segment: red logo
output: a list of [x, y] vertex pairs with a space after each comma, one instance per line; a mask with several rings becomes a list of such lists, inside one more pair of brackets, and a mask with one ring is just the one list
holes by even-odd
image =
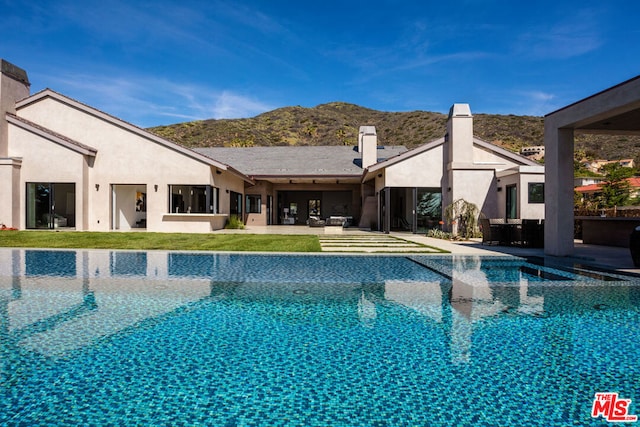
[[591, 417], [596, 418], [602, 416], [607, 422], [636, 422], [638, 419], [637, 415], [633, 415], [629, 414], [629, 407], [631, 403], [631, 399], [623, 399], [618, 397], [618, 393], [596, 393], [593, 403]]

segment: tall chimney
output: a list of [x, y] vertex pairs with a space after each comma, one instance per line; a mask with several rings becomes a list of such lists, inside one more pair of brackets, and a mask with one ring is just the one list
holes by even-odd
[[30, 92], [29, 89], [30, 85], [26, 71], [10, 63], [3, 59], [0, 59], [0, 158], [8, 158], [8, 124], [6, 120], [6, 113], [16, 113], [15, 106], [16, 102], [29, 96]]
[[473, 118], [469, 104], [454, 104], [450, 109], [447, 125], [448, 143], [448, 163], [454, 167], [458, 166], [467, 166], [473, 164]]
[[376, 163], [377, 163], [377, 136], [375, 126], [360, 126], [358, 138], [358, 150], [361, 154], [362, 160], [362, 168], [364, 169]]

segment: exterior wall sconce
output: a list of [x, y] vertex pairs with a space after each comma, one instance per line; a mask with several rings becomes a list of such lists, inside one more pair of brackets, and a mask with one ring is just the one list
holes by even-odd
[[216, 174], [220, 175], [221, 173], [222, 175], [222, 171], [221, 171], [217, 169], [216, 170]]
[[502, 191], [502, 187], [497, 187], [497, 192], [498, 192]]
[[155, 192], [159, 191], [158, 190], [158, 186], [159, 185], [155, 184], [154, 187]]
[[95, 184], [95, 187], [96, 191], [99, 191], [100, 184]]
[[377, 175], [378, 178], [382, 178], [382, 174], [381, 173]]
[[229, 189], [224, 190], [227, 192], [225, 193], [229, 193]]

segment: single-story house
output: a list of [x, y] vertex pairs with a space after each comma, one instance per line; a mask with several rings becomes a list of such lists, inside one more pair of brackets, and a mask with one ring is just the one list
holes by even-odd
[[473, 117], [467, 104], [453, 104], [444, 137], [410, 150], [400, 146], [378, 146], [375, 126], [361, 126], [356, 146], [209, 148], [190, 149], [49, 89], [31, 95], [27, 72], [1, 59], [0, 82], [0, 224], [21, 229], [47, 229], [64, 228], [95, 231], [142, 229], [164, 232], [209, 232], [223, 227], [230, 216], [237, 216], [249, 225], [308, 224], [315, 218], [328, 224], [338, 222], [382, 231], [401, 230], [416, 232], [440, 225], [443, 207], [460, 198], [476, 204], [483, 215], [489, 217], [541, 219], [544, 215], [544, 167], [536, 162], [473, 136]]

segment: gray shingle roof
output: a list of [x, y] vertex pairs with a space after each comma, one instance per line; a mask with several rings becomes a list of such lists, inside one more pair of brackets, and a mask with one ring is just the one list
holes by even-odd
[[[356, 147], [348, 146], [308, 146], [286, 147], [277, 146], [275, 147], [256, 147], [234, 148], [221, 147], [195, 148], [194, 150], [206, 156], [229, 165], [249, 176], [323, 176], [349, 175], [360, 176], [363, 171], [361, 165], [361, 156]], [[404, 146], [385, 146], [377, 148], [378, 162], [408, 151]]]

